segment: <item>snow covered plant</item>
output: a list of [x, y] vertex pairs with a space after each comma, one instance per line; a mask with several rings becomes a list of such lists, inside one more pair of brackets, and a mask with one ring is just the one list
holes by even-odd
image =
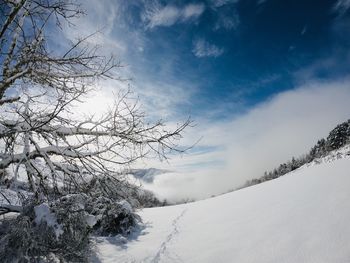
[[[0, 2], [0, 168], [0, 213], [17, 212], [22, 213], [8, 227], [13, 239], [27, 235], [22, 241], [27, 243], [25, 250], [29, 248], [40, 235], [32, 229], [43, 225], [27, 214], [27, 210], [20, 206], [11, 204], [12, 200], [5, 195], [4, 189], [24, 192], [33, 199], [31, 207], [38, 206], [45, 201], [59, 222], [60, 209], [52, 210], [53, 207], [63, 201], [63, 196], [83, 193], [95, 199], [97, 194], [110, 200], [110, 204], [103, 204], [104, 213], [100, 222], [100, 232], [122, 232], [126, 229], [118, 223], [113, 227], [109, 226], [116, 217], [122, 224], [126, 217], [110, 216], [120, 208], [115, 208], [115, 203], [130, 199], [129, 195], [121, 195], [125, 180], [119, 171], [125, 170], [123, 166], [129, 167], [138, 159], [155, 154], [161, 158], [166, 158], [171, 151], [183, 151], [177, 144], [184, 129], [191, 124], [188, 120], [169, 130], [161, 120], [149, 122], [135, 99], [131, 99], [130, 92], [120, 92], [115, 101], [102, 117], [93, 116], [84, 118], [74, 113], [74, 106], [83, 101], [97, 81], [105, 79], [121, 81], [121, 77], [116, 77], [121, 65], [112, 57], [101, 56], [97, 47], [91, 45], [87, 38], [81, 38], [74, 42], [67, 41], [62, 33], [64, 27], [69, 25], [83, 13], [75, 1], [65, 0], [5, 0]], [[46, 244], [47, 237], [41, 236], [39, 243]], [[65, 213], [69, 219], [72, 211], [68, 209]], [[54, 41], [49, 36], [62, 36]], [[78, 227], [76, 223], [70, 222], [72, 227]], [[49, 234], [51, 239], [56, 236]]]
[[133, 228], [137, 227], [140, 219], [137, 215], [133, 213], [133, 209], [127, 201], [114, 202], [110, 199], [104, 197], [92, 198], [84, 194], [74, 194], [64, 196], [52, 203], [47, 203], [35, 204], [35, 199], [25, 205], [23, 211], [18, 217], [6, 219], [0, 226], [0, 257], [3, 262], [33, 262], [50, 262], [54, 260], [59, 260], [56, 262], [87, 262], [91, 254], [89, 238], [89, 234], [102, 235], [120, 234], [125, 236], [131, 232]]

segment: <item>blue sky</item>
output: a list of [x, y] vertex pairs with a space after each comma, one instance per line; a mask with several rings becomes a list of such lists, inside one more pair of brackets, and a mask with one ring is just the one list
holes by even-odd
[[[132, 79], [128, 82], [139, 96], [144, 107], [151, 117], [167, 119], [172, 126], [190, 115], [198, 125], [186, 133], [183, 143], [188, 145], [202, 137], [200, 143], [184, 157], [176, 157], [168, 164], [148, 160], [143, 165], [170, 169], [179, 172], [161, 178], [151, 188], [167, 196], [175, 192], [171, 185], [182, 186], [191, 182], [191, 187], [180, 196], [203, 197], [241, 184], [247, 179], [260, 176], [264, 169], [270, 169], [279, 163], [305, 152], [319, 138], [325, 136], [334, 125], [350, 117], [350, 88], [349, 76], [350, 56], [350, 0], [299, 0], [218, 0], [196, 1], [168, 1], [150, 0], [138, 1], [89, 0], [81, 2], [88, 15], [76, 21], [76, 27], [65, 27], [66, 37], [73, 38], [100, 30], [90, 41], [100, 46], [103, 52], [115, 54], [125, 66], [118, 74]], [[103, 106], [110, 97], [109, 93], [118, 90], [124, 84], [113, 82], [100, 83], [101, 89], [92, 102]], [[221, 183], [213, 188], [213, 181], [217, 181], [219, 175]], [[194, 184], [199, 191], [193, 194]]]
[[176, 82], [193, 91], [189, 100], [194, 107], [186, 107], [193, 116], [208, 110], [208, 106], [218, 108], [225, 102], [225, 108], [212, 117], [219, 118], [246, 109], [280, 91], [293, 88], [296, 83], [303, 80], [298, 72], [312, 66], [319, 60], [326, 60], [332, 57], [339, 57], [340, 63], [330, 68], [326, 66], [315, 69], [312, 77], [323, 78], [336, 77], [347, 70], [349, 61], [344, 61], [344, 55], [347, 55], [349, 42], [344, 36], [349, 34], [349, 29], [346, 25], [349, 19], [346, 1], [329, 1], [278, 1], [274, 0], [260, 1], [235, 1], [214, 0], [210, 1], [124, 1], [116, 7], [117, 16], [110, 34], [116, 38], [131, 38], [127, 42], [128, 50], [121, 56], [133, 70], [133, 78], [136, 83], [142, 83], [146, 77], [149, 82], [169, 83]]

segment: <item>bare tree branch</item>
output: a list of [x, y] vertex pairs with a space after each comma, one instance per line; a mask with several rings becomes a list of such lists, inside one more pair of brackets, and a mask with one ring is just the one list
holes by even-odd
[[[72, 19], [82, 14], [80, 7], [72, 0], [21, 0], [17, 1], [5, 0], [0, 3], [1, 12], [5, 15], [0, 22], [0, 169], [13, 168], [14, 178], [18, 178], [24, 170], [31, 192], [38, 196], [52, 192], [58, 195], [60, 191], [72, 192], [85, 191], [93, 186], [93, 182], [100, 182], [100, 186], [108, 190], [109, 185], [114, 187], [122, 180], [121, 167], [130, 166], [138, 160], [151, 155], [166, 160], [171, 152], [183, 153], [186, 149], [179, 147], [178, 142], [182, 137], [182, 133], [191, 123], [190, 118], [173, 129], [168, 129], [162, 120], [149, 123], [146, 116], [139, 108], [138, 101], [130, 99], [130, 92], [120, 93], [111, 109], [102, 116], [74, 119], [71, 110], [71, 105], [80, 102], [84, 96], [90, 92], [92, 86], [97, 80], [109, 78], [121, 81], [114, 73], [121, 65], [112, 57], [101, 56], [97, 47], [88, 45], [87, 41], [92, 35], [80, 39], [65, 49], [53, 50], [48, 49], [50, 40], [47, 36], [47, 30], [55, 22], [58, 30], [62, 30], [62, 22], [70, 23]], [[104, 186], [107, 179], [110, 183]], [[6, 208], [9, 212], [13, 208]]]

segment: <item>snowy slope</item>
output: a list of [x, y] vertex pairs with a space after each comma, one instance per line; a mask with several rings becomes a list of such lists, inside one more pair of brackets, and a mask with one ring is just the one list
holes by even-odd
[[323, 159], [319, 164], [308, 165], [278, 179], [244, 189], [214, 198], [193, 203], [169, 207], [146, 209], [140, 212], [145, 224], [145, 228], [126, 243], [119, 243], [117, 238], [101, 238], [97, 240], [97, 262], [243, 262], [277, 262], [312, 262], [319, 263], [323, 262], [342, 263], [350, 262], [350, 160], [348, 152]]

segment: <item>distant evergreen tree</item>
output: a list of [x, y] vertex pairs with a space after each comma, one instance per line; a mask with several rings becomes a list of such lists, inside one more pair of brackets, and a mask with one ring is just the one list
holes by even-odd
[[350, 143], [350, 119], [345, 122], [338, 125], [331, 131], [326, 139], [323, 138], [317, 141], [316, 145], [312, 147], [308, 154], [298, 158], [293, 157], [289, 162], [280, 164], [276, 170], [276, 168], [269, 172], [265, 171], [262, 177], [249, 180], [245, 183], [243, 187], [246, 187], [261, 183], [270, 180], [275, 179], [297, 169], [303, 165], [312, 161], [318, 158], [325, 156], [332, 151], [339, 149], [345, 145]]
[[338, 125], [332, 130], [327, 138], [327, 142], [326, 145], [327, 149], [331, 151], [332, 150], [338, 149], [343, 146], [349, 141], [350, 135], [350, 120], [348, 120], [348, 121]]
[[326, 140], [322, 138], [323, 139], [318, 140], [318, 141], [314, 147], [310, 150], [309, 155], [309, 161], [311, 161], [315, 158], [318, 158], [326, 154], [327, 150], [326, 144]]

